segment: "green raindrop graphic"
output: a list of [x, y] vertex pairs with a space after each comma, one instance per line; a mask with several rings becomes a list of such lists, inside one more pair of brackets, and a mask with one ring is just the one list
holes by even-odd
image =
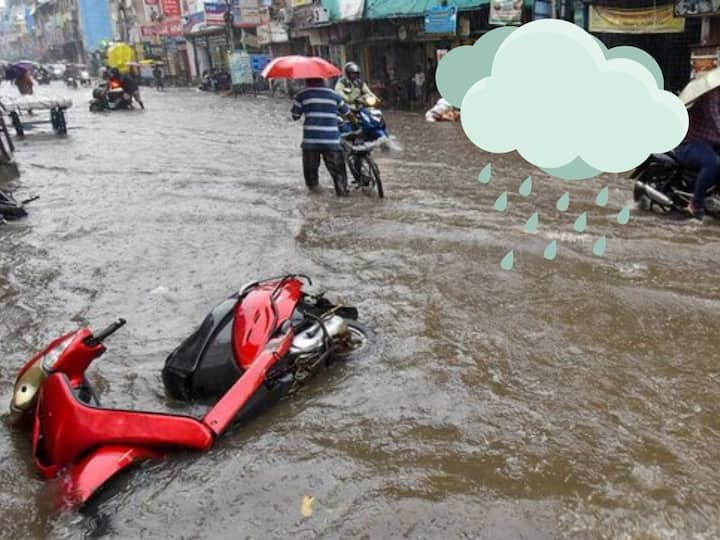
[[586, 212], [583, 212], [576, 220], [574, 224], [574, 228], [577, 232], [581, 233], [584, 232], [587, 226], [587, 216]]
[[525, 231], [529, 233], [533, 233], [537, 232], [538, 225], [539, 221], [539, 215], [537, 211], [532, 214], [532, 216], [526, 221]]
[[510, 250], [503, 258], [500, 264], [502, 269], [506, 270], [510, 270], [513, 268], [514, 258], [514, 251]]
[[556, 256], [557, 252], [557, 240], [552, 240], [546, 247], [544, 251], [544, 258], [548, 260], [554, 260]]
[[629, 222], [630, 214], [630, 206], [626, 206], [618, 213], [617, 217], [617, 221], [618, 223], [623, 225], [628, 223]]
[[519, 194], [525, 197], [529, 196], [532, 191], [532, 177], [528, 176], [522, 183], [519, 189]]
[[607, 203], [609, 198], [609, 190], [607, 186], [605, 186], [598, 194], [595, 201], [596, 205], [602, 207], [606, 206]]
[[569, 206], [570, 197], [568, 192], [565, 192], [558, 200], [556, 206], [556, 207], [559, 211], [563, 212], [567, 210]]
[[604, 236], [597, 240], [594, 244], [592, 251], [597, 256], [603, 256], [605, 252], [607, 241], [606, 237]]
[[492, 174], [492, 168], [491, 164], [487, 164], [482, 170], [479, 175], [478, 180], [483, 184], [487, 184], [490, 182]]
[[494, 208], [498, 211], [503, 212], [506, 210], [508, 201], [507, 194], [507, 192], [503, 192], [497, 199], [494, 204]]

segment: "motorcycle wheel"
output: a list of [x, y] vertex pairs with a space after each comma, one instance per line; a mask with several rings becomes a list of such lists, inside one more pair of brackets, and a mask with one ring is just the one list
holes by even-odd
[[374, 352], [378, 348], [379, 342], [378, 337], [375, 332], [360, 322], [353, 320], [346, 320], [349, 330], [349, 338], [342, 349], [337, 351], [333, 354], [333, 359], [340, 361], [352, 361], [366, 358]]

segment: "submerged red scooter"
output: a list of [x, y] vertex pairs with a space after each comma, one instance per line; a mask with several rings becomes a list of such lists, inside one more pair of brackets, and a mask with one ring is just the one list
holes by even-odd
[[101, 408], [85, 373], [91, 362], [106, 352], [104, 341], [126, 323], [122, 318], [97, 334], [84, 328], [58, 338], [23, 367], [17, 377], [10, 411], [15, 423], [32, 424], [32, 445], [34, 461], [45, 478], [62, 477], [62, 504], [72, 506], [82, 504], [113, 475], [137, 460], [162, 458], [168, 450], [180, 448], [205, 451], [236, 420], [249, 417], [296, 389], [310, 376], [334, 359], [348, 359], [361, 353], [368, 343], [368, 332], [357, 320], [357, 309], [332, 304], [321, 294], [312, 295], [303, 291], [302, 274], [250, 283], [213, 309], [198, 329], [170, 354], [163, 370], [163, 380], [169, 395], [186, 400], [215, 401], [203, 419], [180, 415]]

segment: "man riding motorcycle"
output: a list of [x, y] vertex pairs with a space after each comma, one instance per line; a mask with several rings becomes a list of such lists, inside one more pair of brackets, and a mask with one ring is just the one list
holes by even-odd
[[344, 67], [344, 76], [340, 78], [336, 84], [335, 89], [343, 98], [344, 101], [353, 112], [358, 112], [361, 106], [360, 100], [363, 98], [371, 98], [378, 99], [376, 95], [372, 92], [366, 83], [361, 80], [360, 76], [361, 74], [359, 66], [353, 62], [347, 62]]
[[690, 215], [699, 220], [703, 220], [705, 208], [704, 203], [706, 191], [720, 180], [720, 156], [715, 149], [720, 145], [720, 88], [715, 88], [700, 98], [689, 110], [689, 129], [682, 144], [674, 150], [674, 154], [682, 164], [698, 168], [699, 172], [695, 184], [694, 194], [686, 210]]
[[[109, 71], [110, 80], [115, 80], [121, 85], [125, 92], [135, 99], [142, 109], [144, 109], [144, 105], [140, 97], [139, 88], [137, 84], [131, 76], [121, 74], [119, 70], [115, 68], [111, 68]], [[109, 89], [110, 85], [106, 88]]]

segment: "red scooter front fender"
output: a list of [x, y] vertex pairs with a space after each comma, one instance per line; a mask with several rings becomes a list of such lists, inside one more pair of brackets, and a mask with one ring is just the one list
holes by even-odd
[[101, 486], [117, 473], [135, 462], [147, 459], [159, 459], [163, 457], [162, 453], [146, 447], [122, 445], [106, 445], [97, 448], [83, 457], [79, 462], [71, 466], [62, 479], [59, 506], [66, 507], [76, 507], [86, 502], [95, 492]]

